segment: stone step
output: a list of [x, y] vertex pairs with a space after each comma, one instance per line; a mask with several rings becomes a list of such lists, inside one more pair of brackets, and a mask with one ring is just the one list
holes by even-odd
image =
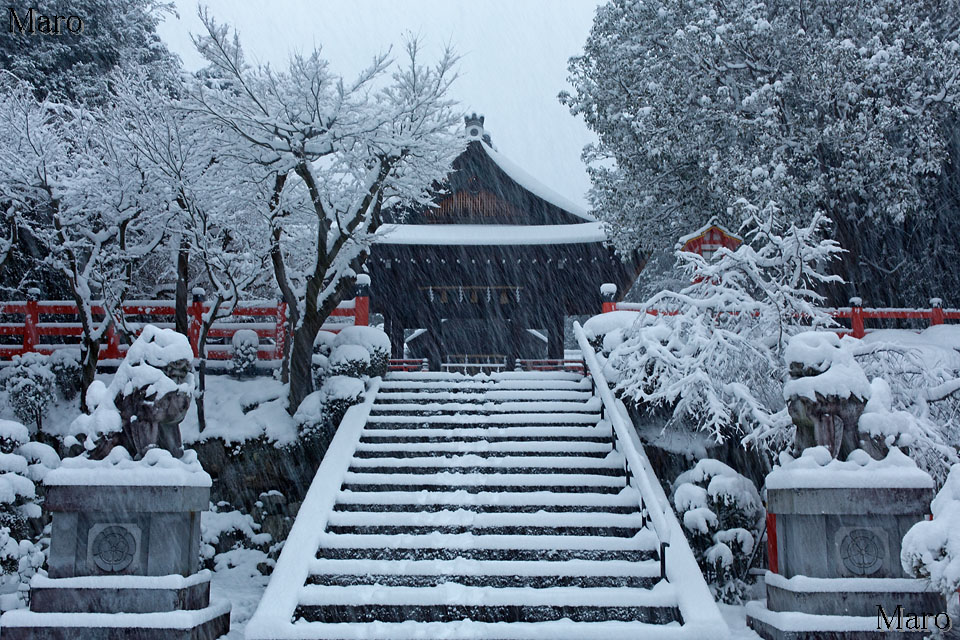
[[514, 391], [521, 390], [544, 391], [592, 391], [592, 381], [588, 378], [577, 380], [511, 380], [495, 381], [471, 380], [452, 381], [444, 380], [431, 380], [420, 382], [405, 380], [397, 380], [388, 378], [381, 383], [381, 393], [402, 392], [442, 392], [455, 393], [467, 391]]
[[441, 638], [448, 640], [630, 640], [647, 639], [706, 640], [709, 636], [696, 636], [677, 625], [666, 626], [635, 621], [625, 622], [610, 621], [594, 622], [575, 622], [568, 620], [515, 624], [507, 628], [500, 622], [491, 623], [462, 620], [453, 622], [421, 622], [407, 621], [396, 623], [379, 622], [374, 624], [302, 622], [297, 626], [298, 638], [310, 638], [320, 640], [419, 640]]
[[627, 528], [623, 527], [565, 526], [548, 527], [544, 526], [501, 526], [451, 525], [447, 526], [437, 525], [410, 526], [392, 525], [328, 525], [325, 531], [334, 534], [369, 535], [429, 535], [437, 533], [450, 535], [469, 534], [477, 536], [497, 535], [504, 536], [584, 536], [593, 535], [611, 538], [631, 538], [641, 531], [640, 527]]
[[365, 431], [387, 429], [404, 429], [417, 428], [448, 429], [480, 427], [487, 429], [533, 427], [545, 429], [566, 426], [588, 425], [595, 426], [600, 420], [599, 414], [591, 413], [538, 413], [518, 414], [514, 413], [501, 415], [472, 414], [434, 415], [415, 415], [405, 416], [385, 415], [371, 416], [364, 429]]
[[328, 519], [328, 525], [399, 526], [466, 526], [482, 528], [495, 526], [532, 527], [545, 527], [578, 526], [590, 528], [595, 527], [625, 527], [638, 529], [644, 526], [645, 522], [639, 511], [628, 514], [617, 514], [603, 513], [587, 514], [574, 512], [498, 513], [478, 513], [466, 510], [448, 509], [443, 511], [416, 513], [403, 512], [399, 513], [367, 512], [332, 512]]
[[514, 381], [577, 381], [584, 378], [583, 374], [564, 371], [538, 371], [534, 372], [512, 371], [505, 371], [472, 375], [454, 372], [422, 371], [415, 372], [390, 372], [385, 377], [385, 381], [409, 381], [421, 384], [427, 381], [468, 382], [472, 381], [487, 382]]
[[[578, 514], [599, 513], [626, 514], [637, 512], [637, 506], [605, 506], [583, 505], [574, 506], [542, 505], [458, 505], [458, 509], [475, 513], [574, 513]], [[400, 513], [411, 512], [434, 513], [448, 509], [451, 505], [433, 504], [422, 505], [418, 504], [390, 504], [386, 503], [376, 504], [349, 504], [337, 503], [334, 508], [334, 512], [396, 512]]]
[[546, 402], [495, 402], [473, 403], [446, 402], [402, 403], [382, 403], [378, 402], [371, 407], [371, 416], [390, 415], [406, 415], [410, 416], [427, 415], [475, 415], [549, 413], [587, 413], [596, 414], [599, 410], [598, 403], [593, 401], [581, 402], [552, 401]]
[[611, 451], [602, 457], [556, 456], [551, 454], [520, 456], [507, 456], [490, 458], [469, 453], [456, 455], [389, 458], [354, 458], [351, 463], [350, 471], [366, 473], [404, 473], [408, 474], [425, 473], [477, 473], [500, 474], [504, 473], [529, 474], [557, 473], [595, 475], [621, 475], [624, 471], [625, 460], [619, 452]]
[[293, 615], [296, 621], [335, 623], [394, 623], [452, 621], [466, 621], [496, 623], [531, 623], [561, 620], [575, 622], [641, 621], [658, 625], [680, 622], [680, 614], [676, 606], [655, 607], [641, 606], [588, 606], [576, 605], [560, 606], [538, 605], [435, 605], [407, 604], [403, 605], [365, 604], [343, 605], [337, 604], [298, 605]]
[[504, 450], [496, 451], [473, 449], [463, 446], [453, 450], [449, 449], [443, 450], [432, 449], [410, 450], [409, 447], [402, 449], [397, 448], [378, 450], [370, 450], [358, 449], [354, 454], [354, 459], [412, 459], [451, 458], [456, 453], [468, 453], [474, 456], [486, 458], [531, 457], [538, 457], [548, 454], [553, 457], [572, 458], [605, 458], [611, 450], [611, 446], [598, 442], [595, 450], [554, 451], [532, 450], [527, 451], [517, 450]]
[[632, 575], [610, 576], [601, 575], [589, 576], [565, 575], [459, 575], [453, 574], [435, 575], [401, 574], [364, 574], [311, 574], [307, 580], [306, 584], [333, 586], [379, 585], [388, 586], [417, 587], [434, 587], [446, 584], [455, 584], [471, 587], [515, 588], [522, 587], [539, 589], [561, 587], [596, 588], [611, 588], [622, 587], [650, 589], [660, 580], [660, 576], [642, 576]]
[[612, 448], [610, 436], [558, 436], [538, 438], [534, 436], [492, 436], [487, 439], [477, 436], [459, 436], [455, 438], [444, 437], [428, 430], [424, 430], [415, 435], [417, 431], [412, 431], [410, 435], [396, 435], [396, 431], [384, 431], [367, 433], [362, 436], [361, 443], [365, 443], [402, 446], [408, 444], [423, 444], [427, 445], [451, 443], [455, 444], [472, 445], [477, 444], [482, 446], [491, 444], [574, 442], [580, 443], [603, 444], [608, 449]]
[[660, 582], [650, 589], [624, 587], [604, 588], [555, 587], [542, 589], [518, 587], [473, 587], [447, 583], [436, 587], [340, 586], [305, 585], [300, 592], [300, 603], [293, 617], [311, 621], [342, 622], [461, 620], [515, 622], [535, 622], [564, 619], [577, 622], [609, 620], [642, 620], [662, 624], [679, 621], [679, 614], [676, 608], [676, 595], [671, 584]]
[[[408, 578], [425, 584], [427, 579], [465, 584], [472, 578], [487, 580], [499, 578], [505, 579], [499, 586], [513, 582], [518, 586], [533, 586], [533, 583], [546, 585], [552, 578], [559, 581], [592, 578], [602, 581], [613, 581], [615, 586], [629, 582], [642, 583], [647, 589], [660, 580], [660, 563], [653, 560], [638, 562], [611, 560], [600, 562], [588, 560], [570, 560], [553, 562], [525, 561], [469, 560], [464, 557], [454, 560], [314, 560], [310, 566], [311, 579], [316, 585], [340, 577], [351, 580], [356, 584], [388, 584], [387, 579], [403, 580]], [[524, 579], [531, 579], [531, 584], [521, 585]]]
[[357, 559], [383, 561], [459, 561], [463, 559], [480, 561], [558, 563], [581, 560], [603, 563], [616, 561], [634, 563], [640, 563], [660, 560], [655, 549], [481, 549], [354, 547], [321, 547], [316, 554], [317, 559], [342, 560], [352, 560]]
[[469, 390], [456, 392], [432, 391], [381, 390], [377, 395], [376, 404], [387, 404], [453, 402], [482, 404], [488, 402], [508, 402], [529, 404], [549, 401], [586, 402], [594, 396], [590, 390], [546, 390], [522, 389], [520, 390]]
[[[364, 492], [388, 492], [400, 489], [407, 491], [429, 492], [438, 490], [451, 491], [458, 491], [468, 493], [491, 492], [517, 493], [543, 491], [543, 486], [516, 485], [482, 486], [451, 483], [445, 484], [417, 484], [357, 483], [345, 482], [340, 488], [345, 491]], [[591, 486], [587, 487], [576, 485], [558, 485], [550, 486], [550, 491], [556, 493], [582, 493], [615, 494], [622, 488], [622, 481], [619, 486]]]
[[612, 443], [610, 430], [591, 426], [527, 427], [501, 427], [405, 428], [364, 430], [361, 435], [360, 443], [381, 442], [441, 442], [445, 443], [470, 442], [568, 442], [572, 441]]
[[337, 508], [348, 505], [421, 506], [425, 508], [440, 506], [446, 509], [476, 509], [521, 507], [548, 510], [555, 507], [558, 511], [568, 510], [574, 512], [586, 507], [608, 508], [623, 507], [635, 511], [639, 508], [640, 496], [634, 487], [622, 487], [617, 493], [584, 492], [573, 494], [556, 492], [542, 488], [515, 494], [507, 492], [453, 492], [440, 489], [427, 492], [399, 490], [384, 492], [361, 492], [341, 491], [337, 498]]
[[[454, 461], [444, 465], [448, 458], [427, 458], [418, 460], [440, 464], [416, 464], [416, 460], [402, 459], [410, 466], [361, 464], [362, 463], [380, 463], [382, 459], [354, 459], [349, 471], [353, 473], [392, 475], [434, 475], [441, 474], [464, 475], [572, 475], [622, 477], [626, 474], [622, 466], [599, 466], [591, 467], [583, 465], [564, 467], [540, 466], [520, 466], [500, 467], [493, 464], [469, 466], [460, 466]], [[584, 460], [601, 462], [605, 459], [586, 458], [588, 459], [572, 458], [568, 460], [580, 462]], [[495, 459], [484, 462], [497, 462], [501, 460], [509, 460], [515, 464], [514, 460], [507, 458]]]

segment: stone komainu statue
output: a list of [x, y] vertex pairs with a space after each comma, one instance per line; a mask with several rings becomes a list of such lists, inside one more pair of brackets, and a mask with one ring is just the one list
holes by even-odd
[[[846, 397], [831, 394], [823, 395], [817, 393], [814, 399], [797, 395], [787, 398], [788, 412], [796, 428], [794, 448], [795, 455], [810, 447], [825, 446], [835, 458], [844, 459], [852, 451], [861, 447], [858, 426], [859, 420], [867, 401], [854, 395]], [[790, 378], [795, 379], [816, 375], [822, 372], [802, 367], [801, 363], [790, 363]]]
[[792, 337], [785, 354], [789, 368], [789, 378], [783, 390], [789, 414], [796, 429], [793, 455], [798, 455], [807, 448], [821, 446], [826, 447], [834, 458], [844, 460], [853, 450], [862, 449], [876, 459], [884, 458], [889, 449], [882, 439], [860, 432], [859, 423], [870, 395], [870, 384], [865, 374], [850, 352], [842, 347], [836, 333], [811, 331]]
[[179, 425], [188, 411], [193, 394], [192, 350], [185, 336], [168, 329], [159, 329], [149, 324], [130, 348], [110, 388], [115, 392], [113, 403], [121, 418], [121, 430], [105, 436], [90, 454], [92, 459], [103, 459], [117, 446], [123, 446], [134, 459], [140, 459], [150, 448], [159, 447], [165, 449], [178, 458], [184, 455]]

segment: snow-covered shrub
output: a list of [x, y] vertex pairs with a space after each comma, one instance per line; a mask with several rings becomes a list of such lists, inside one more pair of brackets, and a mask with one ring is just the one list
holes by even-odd
[[330, 356], [333, 350], [336, 334], [325, 331], [319, 331], [314, 342], [314, 350], [311, 363], [313, 384], [314, 390], [319, 390], [321, 387], [325, 378], [330, 374]]
[[661, 291], [643, 304], [653, 313], [639, 313], [636, 321], [623, 331], [624, 342], [611, 351], [610, 360], [621, 372], [618, 390], [643, 408], [664, 408], [672, 413], [672, 424], [694, 424], [721, 441], [731, 436], [773, 430], [781, 439], [766, 445], [775, 450], [783, 446], [790, 421], [784, 406], [781, 383], [785, 369], [783, 352], [789, 336], [809, 329], [795, 320], [802, 316], [814, 327], [833, 324], [832, 318], [818, 305], [822, 299], [814, 290], [817, 285], [838, 280], [821, 272], [840, 249], [834, 241], [821, 239], [826, 220], [818, 214], [805, 226], [780, 227], [781, 212], [772, 205], [761, 211], [744, 203], [747, 240], [734, 251], [722, 248], [710, 260], [693, 253], [677, 250], [678, 264], [690, 285], [678, 292]]
[[54, 376], [57, 390], [62, 398], [68, 401], [73, 400], [79, 392], [81, 380], [81, 368], [77, 353], [71, 349], [58, 349], [49, 356], [50, 369]]
[[0, 420], [0, 611], [23, 606], [27, 585], [32, 577], [44, 562], [44, 551], [39, 539], [32, 539], [28, 519], [41, 517], [41, 511], [37, 498], [35, 483], [41, 481], [48, 471], [58, 466], [60, 461], [53, 449], [40, 443], [30, 442], [27, 428], [17, 422]]
[[370, 366], [370, 354], [363, 346], [354, 344], [342, 344], [335, 347], [330, 357], [329, 372], [330, 377], [345, 376], [356, 378], [360, 378], [368, 374]]
[[338, 426], [347, 410], [362, 400], [365, 388], [363, 381], [355, 377], [343, 376], [331, 376], [325, 380], [321, 388], [305, 398], [294, 416], [300, 435], [308, 437], [329, 433]]
[[673, 501], [687, 534], [691, 546], [707, 581], [716, 596], [724, 602], [738, 602], [743, 599], [747, 586], [744, 580], [758, 539], [758, 530], [764, 514], [764, 510], [759, 494], [751, 481], [720, 461], [705, 458], [678, 477], [674, 485]]
[[384, 331], [375, 327], [365, 326], [352, 326], [343, 329], [336, 336], [333, 346], [338, 347], [344, 345], [358, 345], [366, 349], [369, 355], [369, 364], [364, 374], [373, 377], [382, 376], [386, 374], [391, 353], [391, 347], [389, 338]]
[[35, 426], [38, 431], [42, 428], [42, 419], [47, 407], [54, 399], [55, 377], [50, 368], [50, 363], [46, 357], [37, 353], [29, 353], [13, 357], [12, 363], [4, 372], [4, 384], [12, 410], [17, 417], [24, 422]]
[[904, 537], [901, 550], [901, 563], [905, 572], [916, 577], [929, 579], [933, 588], [947, 596], [960, 590], [960, 463], [951, 468], [945, 484], [931, 504], [933, 520], [917, 522]]
[[235, 332], [231, 340], [233, 351], [232, 359], [233, 367], [233, 375], [240, 377], [246, 377], [255, 374], [258, 358], [259, 342], [259, 336], [255, 331], [248, 329], [242, 329]]
[[221, 502], [215, 505], [211, 503], [210, 510], [201, 513], [201, 538], [200, 553], [206, 567], [213, 569], [216, 564], [216, 556], [240, 549], [254, 549], [261, 551], [272, 542], [272, 535], [260, 532], [261, 526], [251, 515], [231, 508], [231, 504]]

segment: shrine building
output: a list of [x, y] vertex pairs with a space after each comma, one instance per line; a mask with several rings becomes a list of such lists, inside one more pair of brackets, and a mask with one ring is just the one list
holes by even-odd
[[384, 212], [384, 223], [378, 230], [366, 265], [371, 277], [371, 312], [382, 314], [394, 357], [425, 357], [433, 370], [447, 364], [500, 362], [512, 369], [515, 359], [563, 359], [565, 316], [595, 314], [601, 309], [600, 283], [615, 283], [619, 292], [628, 292], [645, 263], [639, 253], [622, 260], [608, 246], [600, 223], [579, 206], [552, 192], [499, 153], [483, 127], [484, 117], [475, 115], [465, 118], [469, 142], [464, 152], [454, 160], [451, 173], [437, 188], [436, 206]]

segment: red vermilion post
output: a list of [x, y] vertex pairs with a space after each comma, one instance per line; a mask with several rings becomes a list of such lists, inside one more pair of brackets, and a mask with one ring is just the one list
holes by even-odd
[[106, 338], [106, 346], [101, 356], [103, 359], [110, 360], [116, 360], [121, 358], [121, 355], [119, 345], [119, 337], [116, 328], [116, 320], [113, 321], [107, 329]]
[[369, 312], [370, 278], [369, 274], [359, 274], [356, 280], [356, 288], [355, 307], [354, 311], [355, 317], [355, 325], [362, 326], [369, 326]]
[[26, 353], [34, 351], [39, 341], [38, 327], [39, 319], [39, 308], [37, 300], [41, 291], [37, 289], [32, 288], [27, 291], [27, 297], [24, 324], [22, 353]]
[[600, 288], [602, 303], [602, 313], [608, 313], [616, 310], [616, 296], [617, 288], [614, 283], [604, 283]]
[[190, 317], [188, 329], [188, 338], [192, 348], [195, 357], [199, 357], [199, 341], [203, 319], [205, 291], [199, 287], [193, 289], [193, 298], [188, 311]]
[[945, 315], [942, 306], [942, 300], [939, 298], [931, 298], [929, 302], [931, 306], [931, 313], [930, 322], [931, 326], [936, 325], [942, 325], [945, 319]]
[[776, 515], [768, 512], [766, 518], [767, 540], [768, 562], [770, 571], [774, 573], [779, 573], [778, 566], [777, 536], [776, 527]]
[[863, 338], [865, 335], [864, 319], [863, 315], [862, 300], [858, 297], [854, 297], [850, 299], [851, 311], [851, 323], [852, 335], [856, 338]]

